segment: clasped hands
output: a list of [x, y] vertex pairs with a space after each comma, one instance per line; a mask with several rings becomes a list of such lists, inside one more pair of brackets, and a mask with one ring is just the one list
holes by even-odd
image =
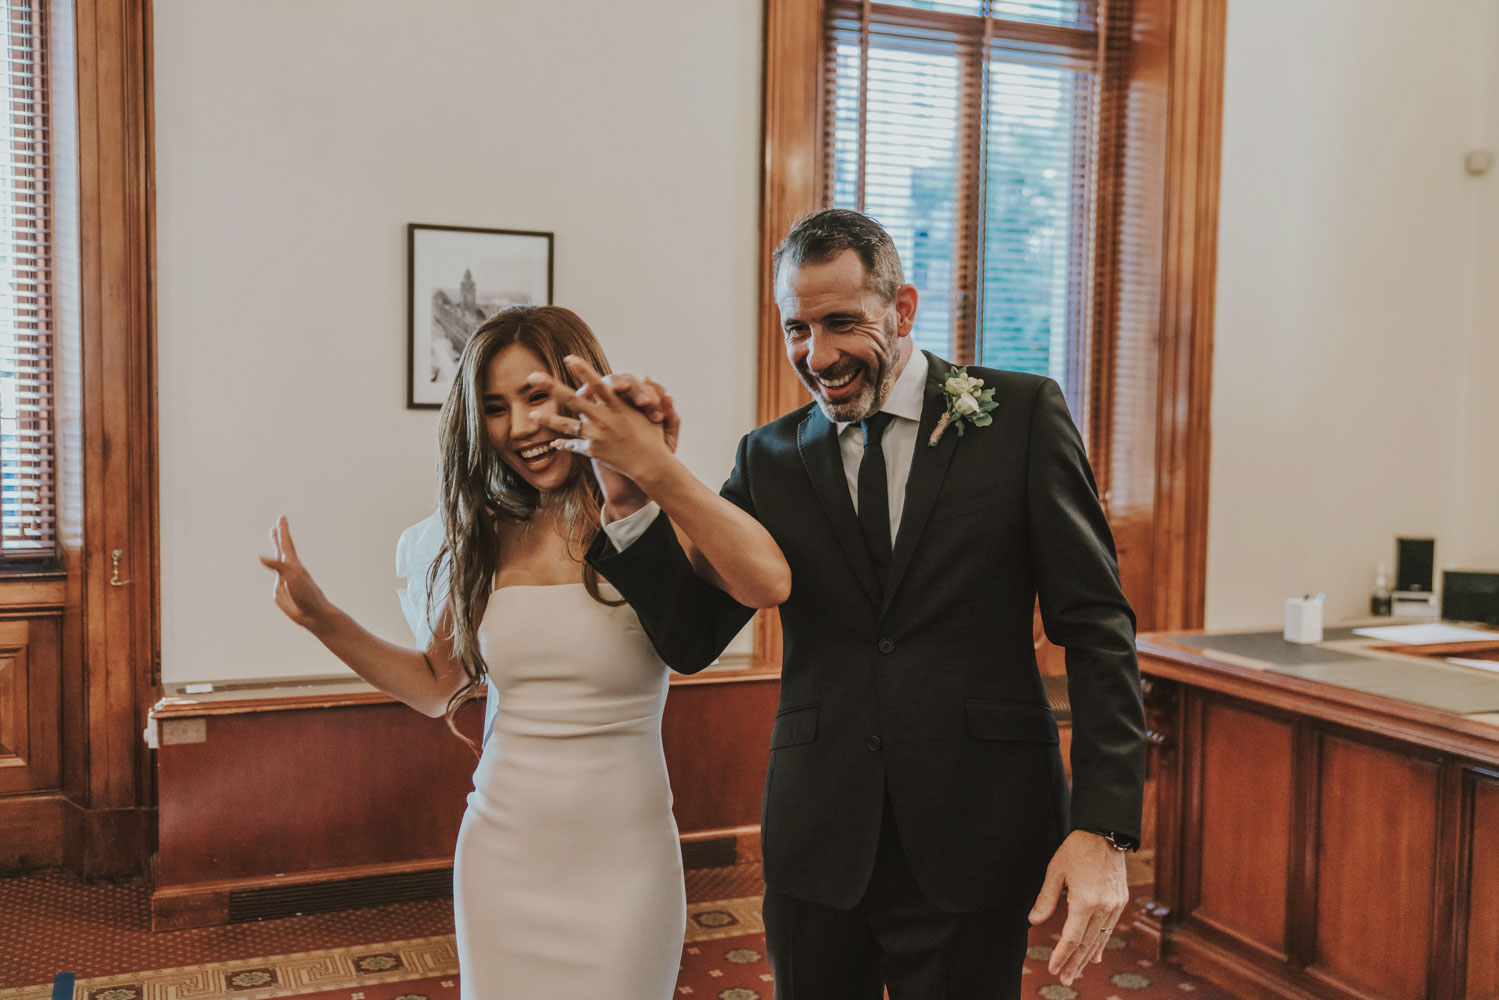
[[664, 475], [675, 455], [681, 421], [671, 396], [656, 381], [627, 374], [600, 375], [585, 359], [569, 355], [564, 362], [580, 384], [576, 391], [545, 372], [535, 372], [527, 379], [532, 386], [549, 394], [558, 412], [533, 411], [532, 417], [545, 427], [564, 436], [556, 446], [591, 459], [611, 519], [625, 516], [645, 505], [649, 488]]

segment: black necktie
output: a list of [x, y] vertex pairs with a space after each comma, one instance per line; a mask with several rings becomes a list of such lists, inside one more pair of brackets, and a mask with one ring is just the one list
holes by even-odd
[[882, 590], [886, 584], [892, 549], [886, 464], [881, 439], [893, 415], [880, 411], [861, 423], [864, 439], [864, 450], [858, 473], [858, 519], [874, 569], [876, 578]]

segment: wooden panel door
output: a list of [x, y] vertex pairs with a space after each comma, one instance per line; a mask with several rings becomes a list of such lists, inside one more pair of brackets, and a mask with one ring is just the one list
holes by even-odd
[[56, 789], [60, 786], [60, 708], [58, 634], [56, 618], [0, 621], [0, 794]]
[[1469, 848], [1471, 852], [1469, 890], [1466, 906], [1466, 987], [1463, 995], [1470, 1000], [1491, 1000], [1499, 995], [1499, 777], [1474, 775], [1472, 781], [1473, 792]]
[[1288, 881], [1290, 877], [1294, 731], [1290, 723], [1217, 702], [1207, 701], [1202, 706], [1202, 749], [1200, 785], [1200, 835], [1196, 903], [1193, 914], [1282, 960], [1286, 953]]
[[1436, 763], [1344, 738], [1322, 737], [1318, 823], [1315, 959], [1311, 971], [1367, 996], [1406, 1000], [1423, 1000], [1427, 996], [1436, 867], [1439, 770]]

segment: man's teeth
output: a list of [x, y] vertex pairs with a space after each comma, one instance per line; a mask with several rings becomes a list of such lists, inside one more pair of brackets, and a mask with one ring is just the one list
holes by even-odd
[[555, 449], [555, 442], [548, 441], [542, 444], [519, 452], [520, 457], [524, 460], [532, 460], [540, 457]]
[[851, 372], [839, 378], [831, 379], [819, 377], [819, 382], [825, 386], [831, 388], [837, 388], [847, 384], [854, 378], [856, 373]]

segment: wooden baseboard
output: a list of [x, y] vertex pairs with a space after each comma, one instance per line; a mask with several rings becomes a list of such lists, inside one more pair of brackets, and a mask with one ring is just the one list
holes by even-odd
[[451, 891], [452, 857], [322, 870], [289, 875], [252, 877], [156, 888], [151, 897], [151, 925], [153, 931], [176, 930], [270, 917], [371, 905], [418, 898], [437, 898]]
[[[1161, 933], [1158, 956], [1188, 972], [1245, 1000], [1322, 1000], [1328, 993], [1307, 988], [1299, 979], [1276, 975], [1273, 971], [1193, 932], [1190, 928], [1167, 926]], [[1137, 920], [1134, 930], [1138, 932], [1142, 927]], [[1335, 995], [1345, 995], [1341, 990]]]
[[116, 809], [85, 809], [69, 801], [65, 813], [65, 850], [63, 866], [86, 881], [106, 880], [148, 875], [148, 860], [156, 840], [156, 810], [144, 808]]
[[[451, 888], [452, 858], [446, 857], [407, 862], [326, 869], [287, 875], [253, 877], [159, 887], [151, 894], [151, 930], [166, 931], [225, 924], [235, 921], [384, 903], [399, 899], [436, 898], [444, 893], [434, 887], [441, 883]], [[751, 862], [761, 859], [759, 826], [692, 832], [681, 837], [685, 867], [690, 869]]]
[[0, 797], [0, 875], [11, 875], [51, 868], [62, 868], [87, 881], [119, 879], [148, 874], [145, 862], [155, 838], [155, 811], [150, 809], [86, 809], [59, 792]]
[[0, 875], [11, 875], [48, 868], [62, 867], [64, 857], [64, 835], [68, 803], [61, 794], [8, 796], [0, 799]]

